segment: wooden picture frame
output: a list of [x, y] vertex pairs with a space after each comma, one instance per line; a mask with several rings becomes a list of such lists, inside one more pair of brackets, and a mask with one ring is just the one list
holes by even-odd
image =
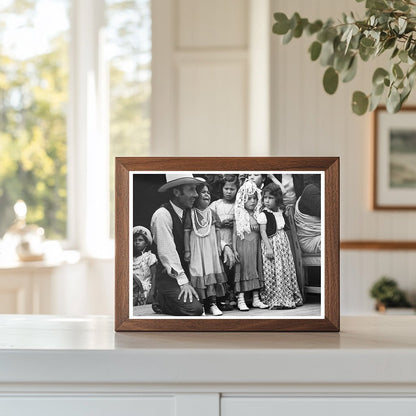
[[[339, 320], [340, 316], [339, 255], [339, 157], [255, 157], [233, 158], [225, 157], [213, 158], [151, 157], [147, 158], [131, 157], [116, 158], [115, 240], [115, 331], [122, 331], [292, 331], [339, 331]], [[309, 176], [319, 176], [320, 181], [322, 224], [322, 240], [320, 285], [321, 293], [319, 307], [319, 315], [289, 315], [293, 311], [269, 311], [280, 315], [267, 315], [268, 309], [263, 311], [263, 315], [251, 315], [238, 311], [231, 316], [224, 313], [222, 317], [204, 316], [175, 316], [159, 315], [152, 312], [151, 307], [147, 316], [135, 316], [136, 310], [142, 311], [150, 306], [133, 307], [132, 293], [133, 247], [132, 230], [134, 225], [133, 216], [141, 214], [146, 201], [156, 197], [157, 188], [142, 188], [153, 176], [171, 172], [179, 172], [184, 176], [190, 173], [196, 176], [209, 173], [275, 173], [294, 178], [305, 178]], [[304, 259], [299, 263], [296, 254], [294, 258], [297, 267], [310, 261]], [[291, 239], [291, 252], [295, 253], [294, 243]]]
[[416, 210], [416, 129], [415, 125], [416, 107], [403, 107], [399, 113], [393, 114], [388, 113], [385, 107], [378, 107], [373, 114], [373, 210]]

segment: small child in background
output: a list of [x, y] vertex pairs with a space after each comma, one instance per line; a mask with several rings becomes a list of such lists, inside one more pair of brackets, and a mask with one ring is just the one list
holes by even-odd
[[221, 316], [222, 312], [217, 305], [217, 297], [223, 297], [226, 292], [225, 284], [227, 279], [220, 258], [220, 230], [218, 226], [218, 220], [213, 212], [209, 207], [211, 200], [211, 196], [209, 188], [207, 184], [202, 184], [197, 187], [198, 197], [188, 215], [185, 219], [184, 227], [185, 233], [185, 261], [189, 262], [189, 271], [191, 283], [210, 314], [214, 316]]
[[288, 237], [284, 230], [285, 226], [283, 196], [281, 188], [274, 183], [271, 183], [263, 189], [263, 200], [264, 208], [262, 212], [258, 215], [257, 220], [260, 225], [260, 232], [262, 240], [261, 244], [263, 261], [264, 287], [262, 291], [262, 298], [269, 305], [270, 309], [292, 309], [303, 304], [302, 298], [297, 281], [295, 267]]
[[240, 173], [238, 176], [239, 180], [239, 187], [241, 187], [247, 179], [248, 178], [248, 174], [244, 173]]
[[247, 179], [253, 182], [254, 182], [259, 189], [262, 190], [265, 184], [265, 183], [267, 176], [268, 175], [262, 174], [249, 174]]
[[151, 233], [146, 227], [140, 226], [135, 226], [133, 229], [133, 306], [144, 305], [153, 302], [154, 288], [157, 258], [149, 249], [153, 241]]
[[253, 181], [247, 180], [240, 188], [237, 192], [235, 210], [235, 223], [233, 237], [233, 245], [237, 262], [235, 274], [235, 291], [238, 293], [237, 306], [240, 311], [248, 311], [249, 309], [246, 304], [245, 299], [245, 294], [251, 291], [253, 300], [252, 305], [255, 308], [265, 309], [269, 307], [259, 299], [259, 291], [263, 285], [262, 259], [260, 245], [260, 241], [259, 226], [256, 219], [260, 212], [261, 202], [261, 192]]
[[[222, 188], [222, 199], [219, 199], [210, 204], [210, 208], [216, 215], [219, 220], [217, 226], [219, 229], [221, 242], [233, 249], [233, 232], [234, 220], [235, 200], [238, 189], [239, 183], [238, 175], [230, 174], [225, 174], [224, 176]], [[234, 281], [234, 268], [229, 269], [226, 265], [225, 270], [227, 277], [227, 293], [224, 299], [220, 299], [220, 309], [227, 311], [234, 309], [230, 303], [233, 299]]]

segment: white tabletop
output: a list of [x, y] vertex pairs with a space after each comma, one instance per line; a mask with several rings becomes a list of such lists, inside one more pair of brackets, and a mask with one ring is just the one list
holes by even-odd
[[115, 333], [113, 319], [106, 317], [91, 317], [69, 318], [54, 316], [36, 316], [2, 315], [0, 322], [0, 382], [57, 382], [168, 383], [241, 383], [242, 373], [246, 383], [353, 383], [358, 381], [369, 383], [416, 383], [416, 316], [391, 316], [347, 317], [341, 318], [341, 333]]

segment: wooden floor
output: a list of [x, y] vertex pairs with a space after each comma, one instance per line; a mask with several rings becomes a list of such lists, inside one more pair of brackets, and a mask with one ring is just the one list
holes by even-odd
[[[265, 317], [276, 316], [276, 317], [281, 316], [319, 316], [321, 312], [321, 307], [320, 303], [313, 299], [309, 300], [304, 305], [295, 309], [285, 310], [275, 310], [263, 309], [263, 310], [251, 308], [249, 312], [242, 312], [235, 308], [233, 311], [223, 312], [224, 316], [234, 316], [240, 318], [251, 316]], [[164, 315], [160, 314], [155, 314], [150, 305], [146, 305], [142, 306], [137, 306], [133, 308], [133, 316], [151, 316], [160, 317]], [[207, 314], [205, 318], [213, 318], [211, 315]], [[217, 317], [214, 319], [221, 319], [221, 317]]]

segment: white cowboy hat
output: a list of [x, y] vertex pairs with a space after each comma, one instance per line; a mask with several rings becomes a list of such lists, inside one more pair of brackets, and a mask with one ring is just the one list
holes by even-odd
[[190, 184], [195, 185], [199, 185], [206, 182], [203, 178], [196, 178], [191, 174], [181, 173], [179, 174], [173, 173], [169, 174], [166, 174], [166, 184], [162, 185], [158, 190], [158, 192], [164, 192], [175, 187], [182, 185]]
[[149, 245], [152, 245], [153, 239], [150, 230], [143, 226], [136, 226], [134, 227], [133, 228], [133, 236], [137, 235], [136, 234], [140, 235], [144, 235], [147, 238]]

